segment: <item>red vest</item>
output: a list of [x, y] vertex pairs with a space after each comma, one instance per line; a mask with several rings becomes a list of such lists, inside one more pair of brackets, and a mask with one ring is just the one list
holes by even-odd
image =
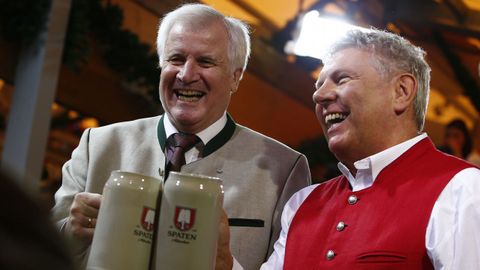
[[410, 270], [433, 268], [426, 252], [425, 241], [426, 230], [432, 209], [438, 197], [451, 178], [461, 170], [473, 166], [465, 162], [437, 151], [431, 141], [426, 138], [418, 143], [382, 170], [371, 187], [357, 192], [352, 192], [347, 179], [342, 175], [320, 185], [312, 191], [297, 211], [290, 225], [286, 245], [284, 269], [296, 269], [300, 270], [315, 269], [355, 270], [360, 269], [376, 270], [383, 269], [393, 270], [397, 269]]

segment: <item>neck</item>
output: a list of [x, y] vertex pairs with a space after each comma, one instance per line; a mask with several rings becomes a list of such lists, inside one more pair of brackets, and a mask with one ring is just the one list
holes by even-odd
[[[336, 158], [340, 161], [347, 167], [353, 176], [355, 176], [357, 171], [354, 165], [354, 163], [358, 161], [366, 158], [388, 149], [399, 144], [411, 139], [419, 135], [415, 129], [409, 131], [405, 130], [396, 134], [395, 136], [391, 136], [387, 138], [384, 138], [383, 143], [375, 145], [372, 145], [368, 152], [362, 153], [356, 156], [349, 159], [342, 159], [338, 157]], [[355, 149], [348, 151], [349, 153], [355, 152]]]

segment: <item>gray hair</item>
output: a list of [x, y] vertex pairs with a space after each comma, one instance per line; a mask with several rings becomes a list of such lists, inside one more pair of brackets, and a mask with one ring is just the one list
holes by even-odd
[[334, 43], [329, 50], [324, 62], [328, 62], [335, 53], [348, 48], [355, 48], [367, 51], [371, 53], [375, 69], [385, 78], [391, 78], [396, 72], [401, 71], [410, 73], [414, 76], [418, 83], [418, 87], [414, 103], [415, 118], [418, 132], [422, 131], [424, 127], [426, 111], [428, 102], [431, 69], [424, 58], [426, 54], [424, 50], [414, 45], [407, 40], [398, 35], [388, 32], [376, 29], [362, 30], [356, 29], [347, 32], [346, 35]]
[[196, 24], [203, 24], [217, 21], [223, 21], [225, 25], [229, 40], [228, 56], [234, 70], [235, 69], [242, 68], [242, 75], [246, 68], [251, 51], [249, 31], [248, 25], [238, 19], [224, 15], [208, 5], [200, 4], [186, 4], [166, 14], [161, 20], [157, 37], [157, 52], [161, 63], [163, 62], [164, 58], [163, 52], [167, 38], [172, 27], [178, 22], [193, 22]]

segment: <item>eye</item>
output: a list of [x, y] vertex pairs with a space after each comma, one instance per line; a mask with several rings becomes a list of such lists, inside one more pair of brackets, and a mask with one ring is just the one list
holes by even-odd
[[216, 65], [216, 63], [213, 59], [206, 57], [202, 57], [197, 60], [200, 66], [206, 68], [212, 67]]
[[341, 85], [348, 82], [349, 80], [350, 82], [351, 77], [347, 75], [341, 75], [339, 76], [338, 76], [337, 80], [337, 84], [340, 85]]
[[181, 65], [185, 62], [185, 58], [183, 56], [179, 55], [173, 55], [169, 57], [168, 57], [166, 61], [173, 65]]

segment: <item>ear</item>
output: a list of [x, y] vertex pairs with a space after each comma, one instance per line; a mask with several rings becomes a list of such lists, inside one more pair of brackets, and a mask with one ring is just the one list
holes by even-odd
[[412, 105], [416, 96], [417, 90], [417, 82], [413, 75], [409, 73], [404, 73], [397, 76], [395, 81], [394, 104], [394, 109], [396, 114], [400, 114], [404, 112], [409, 108], [413, 106]]
[[232, 83], [230, 90], [231, 94], [235, 93], [238, 89], [239, 83], [240, 83], [240, 79], [242, 74], [242, 69], [236, 69], [233, 74]]

